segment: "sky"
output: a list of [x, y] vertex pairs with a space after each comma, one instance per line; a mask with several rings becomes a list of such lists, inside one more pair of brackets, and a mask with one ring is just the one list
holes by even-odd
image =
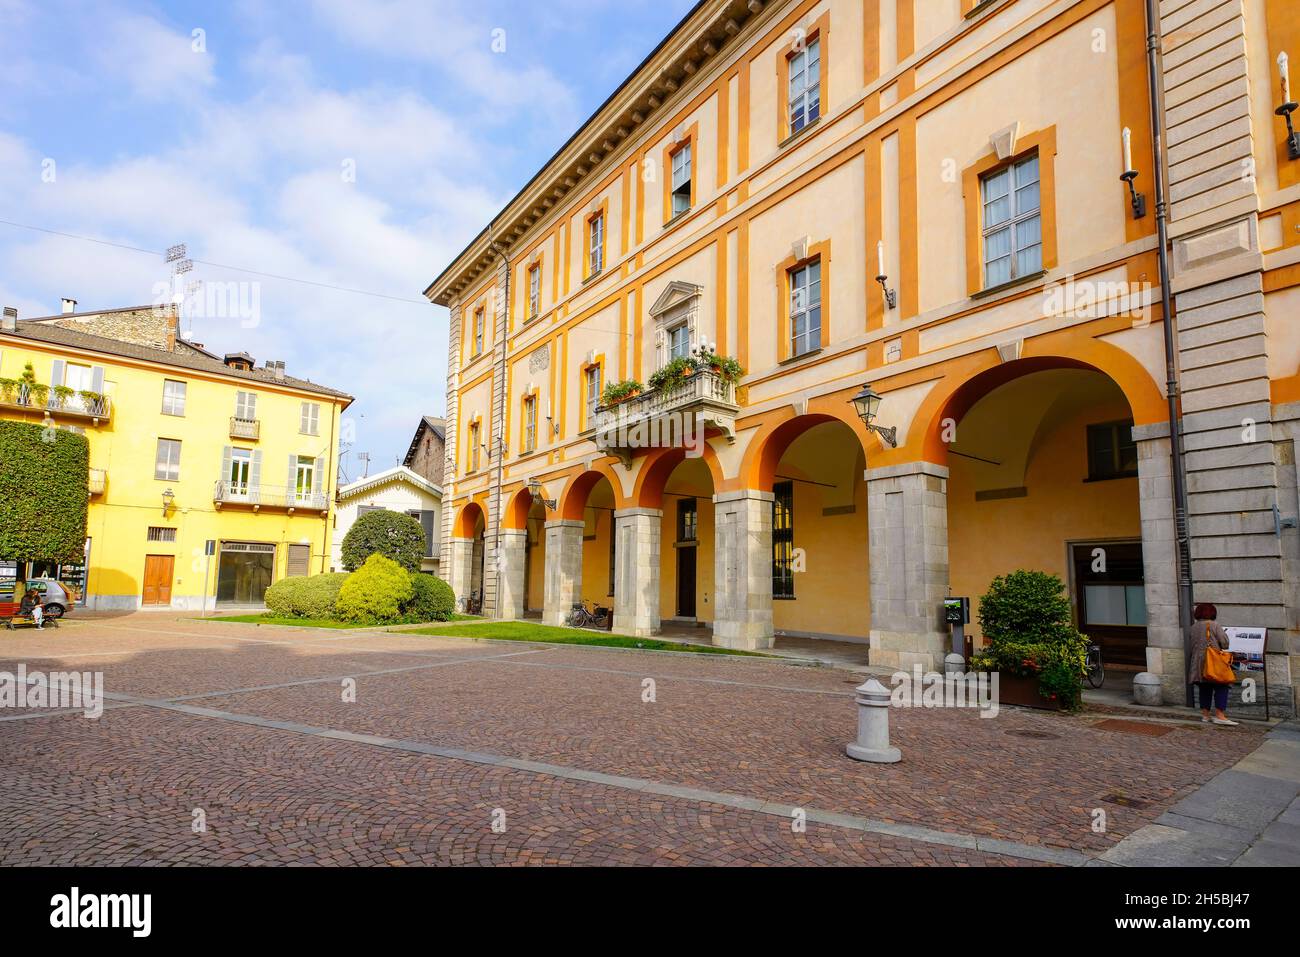
[[[693, 6], [695, 0], [227, 0], [221, 3], [0, 0], [0, 303], [28, 317], [57, 313], [63, 296], [78, 300], [78, 311], [158, 303], [196, 280], [181, 329], [216, 353], [237, 351], [286, 362], [287, 373], [347, 391], [358, 399], [345, 414], [346, 473], [356, 479], [368, 451], [371, 473], [401, 462], [421, 416], [445, 412], [447, 311], [423, 300], [422, 291]], [[194, 268], [176, 279], [164, 252], [182, 242]]]

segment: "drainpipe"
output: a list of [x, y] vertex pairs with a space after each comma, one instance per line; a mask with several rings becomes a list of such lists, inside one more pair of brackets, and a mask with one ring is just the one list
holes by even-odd
[[[1158, 255], [1164, 332], [1169, 432], [1171, 448], [1171, 476], [1175, 511], [1180, 624], [1183, 632], [1185, 662], [1190, 656], [1188, 635], [1192, 619], [1192, 579], [1188, 522], [1188, 504], [1182, 428], [1179, 407], [1180, 390], [1176, 360], [1168, 255], [1168, 211], [1165, 190], [1162, 140], [1164, 131], [1160, 97], [1159, 42], [1156, 0], [1145, 0], [1147, 27], [1147, 57], [1151, 122], [1153, 137], [1153, 174], [1158, 243]], [[1187, 684], [1185, 704], [1190, 707], [1193, 703], [1193, 687]]]
[[[502, 564], [501, 560], [502, 492], [504, 477], [504, 459], [508, 443], [503, 433], [503, 429], [510, 398], [506, 391], [505, 380], [510, 298], [511, 272], [508, 247], [494, 239], [490, 239], [490, 245], [504, 263], [505, 277], [502, 290], [504, 319], [499, 342], [494, 342], [494, 348], [499, 352], [493, 392], [499, 387], [502, 391], [502, 405], [494, 427], [498, 434], [495, 440], [496, 475], [495, 479], [493, 513], [495, 517], [494, 546], [494, 559], [497, 579], [495, 614], [501, 618]], [[486, 590], [486, 579], [484, 575], [484, 593]]]

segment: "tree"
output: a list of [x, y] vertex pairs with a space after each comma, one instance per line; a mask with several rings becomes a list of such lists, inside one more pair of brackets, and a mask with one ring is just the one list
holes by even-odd
[[376, 510], [359, 516], [344, 538], [341, 548], [343, 567], [350, 572], [361, 567], [372, 554], [379, 554], [395, 561], [408, 571], [418, 571], [426, 550], [426, 538], [420, 522], [410, 516], [385, 510]]
[[79, 562], [84, 556], [87, 520], [89, 446], [86, 437], [69, 431], [30, 423], [0, 420], [0, 559], [23, 561], [45, 560], [60, 562]]

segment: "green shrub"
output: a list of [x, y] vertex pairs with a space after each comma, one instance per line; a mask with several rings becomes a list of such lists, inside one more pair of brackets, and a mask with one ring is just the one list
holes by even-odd
[[1059, 577], [1043, 572], [1019, 570], [1006, 576], [996, 578], [981, 600], [979, 618], [982, 630], [989, 646], [973, 657], [971, 664], [976, 670], [997, 671], [1017, 676], [1038, 678], [1040, 694], [1074, 711], [1079, 705], [1086, 666], [1087, 638], [1073, 626], [1064, 584]]
[[336, 613], [336, 602], [343, 583], [349, 576], [345, 573], [331, 573], [307, 577], [292, 577], [279, 580], [268, 588], [265, 595], [265, 604], [275, 616], [318, 620], [332, 619]]
[[444, 581], [432, 575], [423, 573], [412, 573], [411, 580], [413, 591], [412, 597], [402, 608], [402, 622], [407, 623], [424, 623], [438, 621], [449, 621], [455, 612], [455, 596], [450, 586]]
[[349, 571], [356, 571], [374, 554], [382, 555], [396, 562], [408, 571], [418, 571], [426, 550], [426, 539], [421, 522], [410, 516], [385, 510], [377, 510], [359, 516], [345, 536], [341, 548], [343, 567]]
[[4, 420], [0, 421], [0, 556], [7, 560], [75, 562], [83, 560], [87, 530], [88, 473], [88, 441], [84, 435], [38, 424]]
[[367, 624], [395, 624], [400, 618], [402, 608], [412, 599], [414, 592], [411, 575], [395, 561], [380, 554], [372, 554], [359, 569], [347, 576], [340, 589], [336, 603], [336, 616], [343, 621]]

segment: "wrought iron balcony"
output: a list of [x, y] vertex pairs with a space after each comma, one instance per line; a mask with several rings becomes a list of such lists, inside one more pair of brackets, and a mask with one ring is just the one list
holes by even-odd
[[88, 491], [90, 495], [101, 495], [106, 491], [107, 477], [106, 469], [90, 468], [88, 474]]
[[90, 421], [94, 425], [110, 421], [112, 413], [112, 403], [108, 396], [91, 393], [73, 392], [69, 394], [62, 394], [51, 389], [38, 387], [34, 388], [26, 383], [20, 383], [15, 386], [0, 389], [0, 406], [35, 413], [48, 413], [52, 416]]
[[258, 440], [260, 435], [260, 419], [248, 419], [237, 417], [231, 417], [229, 434], [231, 438], [242, 439], [253, 441]]
[[251, 506], [255, 509], [266, 508], [296, 510], [327, 511], [329, 503], [328, 494], [323, 491], [302, 492], [293, 487], [244, 484], [221, 480], [217, 482], [214, 489], [214, 504], [219, 508], [225, 504]]
[[739, 409], [736, 399], [736, 387], [710, 369], [698, 370], [678, 383], [649, 391], [611, 406], [598, 408], [594, 417], [594, 441], [602, 451], [620, 458], [627, 466], [636, 448], [673, 444], [681, 439], [680, 429], [702, 427], [720, 432], [734, 443], [735, 422]]

